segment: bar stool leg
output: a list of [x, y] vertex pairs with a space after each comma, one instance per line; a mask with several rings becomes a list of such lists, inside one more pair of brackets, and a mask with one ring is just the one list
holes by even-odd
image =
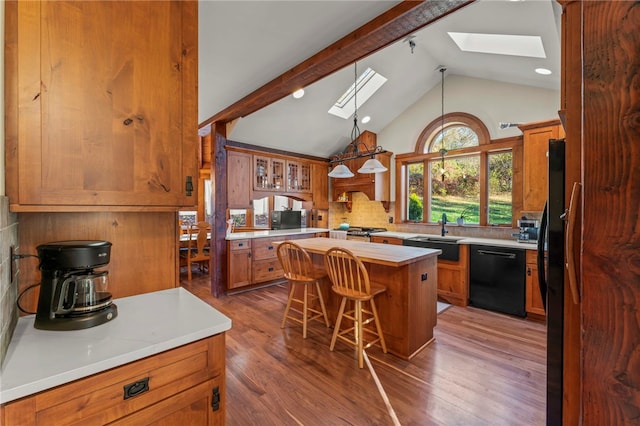
[[339, 310], [338, 316], [336, 322], [335, 327], [330, 346], [330, 351], [333, 351], [339, 332], [345, 306], [347, 301], [346, 297], [343, 297], [341, 303]]
[[326, 311], [326, 309], [324, 301], [320, 287], [320, 285], [316, 279], [315, 284], [315, 286], [319, 301], [320, 301], [321, 310], [323, 314], [326, 325], [326, 327], [330, 327], [330, 325]]
[[307, 335], [307, 331], [308, 313], [307, 309], [308, 305], [308, 285], [304, 284], [303, 306], [302, 317], [303, 323], [303, 339], [306, 339]]
[[285, 310], [282, 320], [281, 324], [281, 328], [285, 327], [286, 320], [291, 306], [294, 292], [295, 288], [293, 284], [290, 284], [290, 289], [286, 307]]
[[375, 323], [378, 336], [380, 340], [381, 346], [383, 350], [383, 353], [387, 353], [387, 350], [379, 319], [376, 306], [373, 297], [370, 301]]

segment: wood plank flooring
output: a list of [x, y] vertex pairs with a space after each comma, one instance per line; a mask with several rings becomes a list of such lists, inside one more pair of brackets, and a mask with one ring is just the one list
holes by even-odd
[[198, 277], [196, 273], [191, 283], [183, 280], [184, 287], [232, 319], [232, 328], [227, 334], [227, 402], [227, 425], [393, 425], [393, 413], [401, 425], [541, 425], [545, 424], [546, 332], [543, 324], [478, 309], [453, 306], [438, 315], [434, 341], [409, 362], [374, 348], [367, 350], [369, 360], [389, 402], [389, 409], [376, 385], [374, 377], [368, 368], [359, 369], [353, 349], [338, 341], [334, 352], [328, 351], [332, 329], [313, 321], [309, 327], [307, 340], [302, 339], [301, 325], [288, 322], [285, 329], [279, 328], [286, 301], [287, 284], [279, 285], [216, 299], [209, 295], [209, 276]]

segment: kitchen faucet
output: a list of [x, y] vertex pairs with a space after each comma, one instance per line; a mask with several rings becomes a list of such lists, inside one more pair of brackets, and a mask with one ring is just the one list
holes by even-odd
[[443, 213], [442, 216], [441, 225], [442, 223], [441, 236], [443, 236], [444, 237], [447, 232], [448, 234], [448, 230], [446, 230], [445, 226], [447, 223], [447, 218], [446, 213]]

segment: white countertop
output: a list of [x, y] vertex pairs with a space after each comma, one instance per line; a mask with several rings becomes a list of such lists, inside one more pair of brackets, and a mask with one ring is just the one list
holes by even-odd
[[247, 232], [238, 232], [232, 233], [226, 236], [226, 240], [232, 240], [249, 239], [291, 235], [301, 234], [305, 234], [323, 232], [329, 232], [329, 229], [325, 228], [297, 228], [295, 229], [274, 230], [270, 230]]
[[33, 328], [35, 315], [20, 317], [7, 352], [0, 376], [0, 403], [4, 403], [119, 366], [229, 330], [231, 326], [231, 320], [183, 288], [175, 288], [113, 300], [118, 308], [118, 316], [110, 322], [84, 330], [66, 331], [47, 331]]
[[[537, 244], [531, 243], [521, 243], [514, 239], [513, 240], [488, 238], [477, 238], [458, 236], [450, 236], [453, 238], [462, 238], [456, 242], [459, 244], [468, 244], [487, 245], [522, 249], [529, 250], [537, 250]], [[404, 232], [386, 231], [384, 232], [377, 232], [372, 235], [377, 236], [404, 239], [420, 236], [440, 236], [438, 235], [430, 234], [410, 233]]]

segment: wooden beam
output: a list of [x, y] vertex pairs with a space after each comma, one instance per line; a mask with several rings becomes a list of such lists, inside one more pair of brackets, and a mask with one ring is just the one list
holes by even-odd
[[344, 37], [261, 87], [203, 122], [198, 126], [201, 128], [215, 122], [227, 122], [250, 114], [287, 96], [300, 87], [305, 87], [401, 39], [476, 0], [423, 1], [405, 0]]

